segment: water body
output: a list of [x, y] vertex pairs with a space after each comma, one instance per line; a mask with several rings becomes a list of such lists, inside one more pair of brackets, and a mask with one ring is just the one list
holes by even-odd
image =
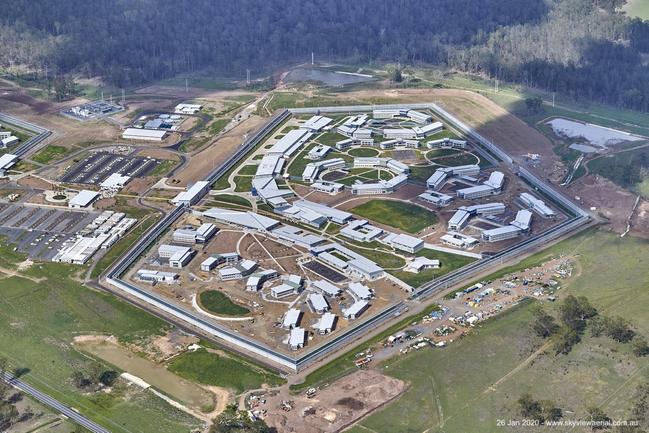
[[583, 123], [561, 118], [557, 118], [547, 122], [552, 128], [555, 133], [560, 136], [572, 138], [582, 138], [592, 145], [599, 147], [606, 147], [628, 141], [636, 141], [645, 140], [645, 138], [633, 135], [626, 132], [589, 123]]
[[285, 77], [285, 81], [290, 82], [319, 82], [329, 86], [341, 86], [376, 80], [375, 78], [370, 76], [360, 75], [338, 71], [332, 71], [308, 68], [297, 68], [290, 71]]

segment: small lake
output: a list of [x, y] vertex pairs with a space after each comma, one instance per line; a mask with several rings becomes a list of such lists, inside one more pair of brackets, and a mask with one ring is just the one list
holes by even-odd
[[375, 77], [338, 71], [331, 71], [319, 69], [305, 68], [297, 68], [292, 70], [286, 75], [285, 80], [287, 82], [320, 82], [328, 86], [341, 86], [376, 80]]

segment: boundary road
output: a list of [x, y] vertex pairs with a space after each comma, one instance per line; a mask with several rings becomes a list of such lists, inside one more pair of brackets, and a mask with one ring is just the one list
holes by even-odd
[[[449, 289], [453, 286], [476, 277], [492, 265], [497, 265], [565, 235], [592, 221], [591, 216], [567, 198], [541, 180], [524, 167], [518, 166], [504, 151], [434, 103], [414, 104], [368, 105], [331, 107], [319, 107], [285, 110], [278, 114], [240, 147], [229, 159], [209, 173], [205, 180], [211, 183], [217, 180], [236, 164], [273, 129], [292, 114], [366, 112], [378, 108], [395, 108], [430, 109], [447, 122], [467, 135], [476, 144], [499, 158], [534, 188], [542, 193], [556, 205], [567, 211], [572, 218], [515, 246], [425, 284], [413, 292], [410, 300], [421, 300]], [[239, 349], [266, 358], [257, 360], [265, 363], [278, 364], [295, 372], [303, 369], [351, 342], [360, 342], [360, 337], [401, 313], [406, 305], [405, 300], [390, 306], [377, 314], [337, 335], [327, 342], [298, 357], [288, 355], [237, 333], [223, 326], [211, 322], [191, 311], [170, 302], [148, 291], [121, 280], [121, 276], [154, 241], [188, 209], [179, 205], [159, 222], [113, 265], [106, 275], [106, 280], [112, 287], [111, 291], [126, 299], [133, 297], [144, 302], [157, 314], [164, 318], [166, 313], [204, 332], [218, 343], [235, 346]]]
[[36, 400], [41, 403], [61, 413], [86, 429], [94, 433], [110, 433], [108, 430], [93, 422], [83, 416], [74, 410], [48, 395], [37, 390], [8, 372], [3, 372], [3, 381], [29, 395]]

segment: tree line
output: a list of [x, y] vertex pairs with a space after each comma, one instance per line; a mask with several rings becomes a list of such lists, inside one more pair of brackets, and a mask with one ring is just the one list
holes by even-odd
[[530, 86], [564, 93], [578, 99], [593, 100], [646, 111], [649, 107], [649, 73], [643, 61], [649, 51], [649, 22], [631, 19], [618, 11], [624, 0], [482, 0], [477, 8], [474, 0], [433, 0], [425, 2], [374, 0], [296, 0], [217, 2], [206, 0], [179, 0], [171, 3], [148, 0], [61, 0], [57, 2], [14, 0], [4, 5], [0, 20], [0, 46], [4, 47], [0, 66], [23, 64], [42, 69], [46, 66], [55, 74], [80, 74], [102, 77], [119, 86], [137, 85], [163, 78], [210, 69], [215, 73], [243, 76], [248, 68], [262, 72], [287, 63], [307, 61], [313, 51], [318, 59], [366, 63], [386, 61], [410, 65], [431, 64], [477, 73]]

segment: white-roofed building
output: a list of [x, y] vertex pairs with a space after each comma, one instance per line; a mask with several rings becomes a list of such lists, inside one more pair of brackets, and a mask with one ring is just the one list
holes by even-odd
[[306, 331], [302, 328], [297, 327], [290, 330], [289, 340], [288, 345], [290, 349], [294, 351], [298, 350], [304, 346], [306, 339]]
[[341, 235], [360, 242], [370, 242], [382, 234], [383, 230], [377, 227], [370, 225], [367, 220], [356, 220], [349, 223], [339, 231]]
[[436, 269], [440, 267], [440, 261], [436, 259], [431, 259], [424, 257], [417, 257], [406, 265], [405, 271], [417, 273], [429, 269]]
[[279, 239], [286, 241], [304, 248], [310, 249], [324, 242], [326, 240], [319, 236], [294, 226], [283, 225], [272, 230], [271, 233]]
[[68, 206], [71, 208], [85, 208], [89, 206], [99, 197], [99, 193], [95, 191], [87, 190], [82, 190], [77, 194], [69, 201]]
[[399, 250], [408, 252], [413, 254], [420, 250], [424, 247], [424, 241], [418, 238], [403, 234], [399, 234], [391, 233], [381, 240], [381, 241]]
[[349, 307], [342, 310], [343, 317], [348, 320], [352, 320], [357, 318], [361, 316], [364, 311], [369, 307], [369, 302], [362, 300], [356, 302]]
[[498, 191], [499, 192], [501, 191], [504, 184], [505, 178], [505, 174], [499, 171], [495, 171], [490, 174], [490, 175], [488, 180], [484, 182], [484, 184], [489, 186]]
[[435, 191], [430, 190], [419, 195], [418, 197], [422, 200], [435, 204], [438, 206], [447, 206], [453, 201], [454, 197], [452, 196]]
[[292, 205], [302, 209], [307, 209], [318, 213], [324, 216], [334, 222], [339, 224], [343, 224], [352, 219], [353, 215], [351, 213], [334, 208], [330, 207], [326, 205], [305, 200], [297, 200]]
[[335, 329], [336, 320], [337, 318], [335, 314], [327, 312], [322, 315], [317, 324], [316, 327], [317, 330], [320, 335], [324, 335], [331, 332]]
[[495, 189], [490, 186], [485, 184], [480, 184], [482, 185], [478, 185], [460, 189], [459, 188], [456, 192], [457, 197], [465, 199], [470, 200], [487, 196], [497, 193]]
[[314, 147], [308, 152], [308, 153], [306, 158], [310, 160], [320, 160], [326, 156], [332, 149], [330, 146], [322, 145], [318, 145]]
[[307, 120], [301, 127], [313, 132], [317, 132], [321, 130], [334, 120], [327, 117], [316, 115]]
[[209, 190], [209, 182], [205, 181], [197, 181], [190, 187], [187, 190], [180, 193], [174, 198], [171, 200], [173, 204], [179, 205], [184, 205], [189, 206], [195, 204], [202, 199]]
[[323, 279], [311, 282], [312, 286], [321, 291], [328, 296], [335, 297], [339, 295], [341, 291], [339, 287]]
[[464, 149], [468, 143], [464, 140], [453, 139], [446, 137], [441, 139], [432, 140], [426, 143], [427, 147], [432, 149], [441, 148], [455, 148]]
[[203, 216], [211, 218], [219, 222], [246, 228], [266, 232], [278, 226], [280, 222], [271, 218], [261, 215], [255, 213], [250, 211], [244, 212], [225, 209], [213, 207], [203, 212]]
[[532, 212], [526, 209], [518, 211], [514, 220], [510, 224], [519, 228], [525, 232], [529, 231], [531, 224], [532, 216]]
[[407, 113], [407, 117], [416, 122], [417, 123], [423, 124], [428, 123], [432, 121], [432, 117], [430, 115], [414, 110], [408, 110]]
[[406, 128], [387, 128], [382, 130], [384, 138], [389, 139], [414, 139], [418, 138], [415, 130]]
[[448, 221], [448, 229], [456, 231], [460, 230], [468, 223], [471, 213], [466, 211], [462, 209], [458, 209], [454, 214]]
[[241, 279], [246, 276], [250, 275], [257, 267], [257, 263], [251, 260], [244, 259], [234, 266], [219, 269], [219, 277], [224, 281], [237, 279]]
[[299, 128], [301, 129], [295, 129], [290, 131], [275, 143], [266, 153], [268, 155], [274, 154], [289, 157], [298, 150], [301, 146], [307, 142], [312, 135], [313, 134], [306, 129]]
[[462, 248], [467, 248], [475, 245], [479, 243], [479, 240], [473, 237], [454, 231], [451, 231], [441, 237], [440, 240], [444, 243], [455, 247]]
[[555, 211], [550, 208], [543, 200], [539, 199], [531, 194], [526, 192], [524, 192], [519, 195], [520, 200], [524, 205], [528, 207], [533, 211], [545, 218], [550, 218], [556, 216]]
[[168, 259], [169, 266], [175, 268], [182, 268], [191, 260], [195, 253], [195, 251], [188, 247], [165, 244], [161, 244], [158, 249], [158, 254], [160, 258], [164, 258]]
[[0, 139], [0, 147], [5, 148], [19, 143], [20, 141], [21, 140], [17, 137], [12, 135], [7, 136], [7, 137]]
[[316, 191], [323, 192], [327, 193], [331, 195], [334, 195], [340, 192], [344, 189], [344, 184], [335, 182], [325, 181], [314, 182], [312, 185], [311, 183], [311, 188]]
[[372, 290], [368, 287], [360, 283], [352, 282], [347, 286], [350, 292], [356, 300], [369, 300], [373, 298], [374, 294]]
[[177, 273], [161, 271], [155, 270], [141, 269], [136, 272], [136, 277], [138, 280], [153, 283], [173, 283], [177, 281], [179, 277]]
[[285, 329], [292, 329], [299, 326], [299, 323], [302, 316], [302, 312], [298, 309], [292, 308], [285, 313], [282, 322], [282, 327]]
[[443, 130], [443, 124], [440, 122], [434, 122], [421, 126], [412, 128], [415, 134], [415, 137], [421, 139], [431, 135], [435, 134]]
[[319, 314], [324, 313], [330, 309], [329, 303], [326, 300], [322, 294], [318, 293], [313, 293], [308, 296], [307, 300], [313, 311]]
[[280, 284], [271, 288], [271, 294], [274, 298], [279, 299], [297, 294], [299, 290], [295, 287], [284, 283]]
[[180, 104], [179, 104], [175, 107], [174, 112], [178, 114], [195, 114], [201, 110], [202, 109], [202, 105], [196, 104], [190, 104], [182, 103]]
[[284, 164], [285, 160], [282, 155], [276, 154], [265, 154], [257, 167], [255, 177], [274, 177], [280, 174]]
[[122, 137], [123, 139], [132, 140], [155, 141], [161, 142], [165, 139], [168, 133], [163, 130], [157, 130], [134, 128], [128, 128], [123, 132]]
[[521, 228], [511, 225], [500, 227], [488, 230], [484, 230], [482, 233], [482, 239], [487, 242], [496, 242], [517, 237], [522, 233]]
[[130, 176], [122, 175], [118, 173], [113, 173], [99, 184], [102, 190], [117, 191], [124, 187], [132, 178]]

